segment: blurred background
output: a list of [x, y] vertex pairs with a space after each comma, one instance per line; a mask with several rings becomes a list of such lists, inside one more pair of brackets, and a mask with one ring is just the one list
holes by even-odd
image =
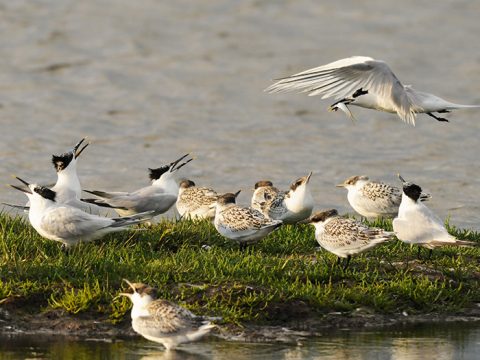
[[[50, 0], [28, 1], [0, 1], [0, 180], [10, 184], [12, 173], [38, 183], [55, 183], [56, 175], [50, 161], [51, 155], [63, 153], [86, 135], [93, 143], [81, 156], [78, 166], [80, 179], [85, 189], [129, 191], [148, 184], [147, 167], [160, 167], [189, 151], [197, 158], [180, 173], [203, 186], [211, 186], [221, 192], [243, 190], [238, 202], [249, 203], [253, 184], [259, 179], [269, 179], [284, 189], [295, 179], [314, 170], [311, 185], [318, 208], [336, 207], [342, 212], [351, 212], [344, 190], [333, 186], [350, 176], [363, 174], [375, 179], [400, 185], [395, 175], [400, 172], [406, 179], [417, 183], [433, 196], [428, 205], [442, 218], [450, 217], [450, 224], [480, 230], [478, 215], [480, 208], [479, 150], [480, 110], [461, 110], [449, 115], [450, 123], [440, 123], [425, 115], [418, 115], [416, 128], [405, 124], [395, 115], [351, 107], [358, 121], [353, 123], [340, 113], [328, 113], [327, 108], [333, 101], [297, 94], [269, 94], [262, 92], [276, 78], [353, 55], [369, 56], [386, 61], [402, 82], [454, 102], [480, 105], [480, 49], [478, 45], [480, 2], [457, 0], [436, 2], [426, 1], [348, 1], [324, 2], [304, 0], [294, 1], [206, 1], [104, 0], [94, 1]], [[23, 204], [26, 199], [22, 194], [4, 186], [0, 188], [0, 200]]]

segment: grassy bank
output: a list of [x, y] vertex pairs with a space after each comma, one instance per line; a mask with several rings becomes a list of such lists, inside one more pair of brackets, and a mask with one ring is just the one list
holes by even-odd
[[[197, 313], [223, 317], [223, 324], [277, 324], [316, 317], [333, 312], [348, 312], [363, 306], [373, 313], [391, 314], [405, 312], [412, 314], [435, 312], [448, 313], [471, 307], [480, 300], [480, 248], [446, 248], [435, 250], [429, 261], [417, 261], [417, 249], [396, 241], [378, 247], [372, 251], [354, 258], [346, 272], [334, 265], [337, 257], [317, 248], [312, 226], [284, 226], [259, 243], [242, 252], [237, 245], [220, 236], [210, 223], [189, 221], [174, 222], [164, 221], [150, 228], [116, 234], [92, 243], [80, 244], [67, 253], [63, 252], [58, 243], [41, 238], [24, 219], [2, 214], [0, 220], [0, 306], [10, 311], [36, 313], [59, 309], [74, 315], [89, 314], [115, 323], [127, 317], [131, 305], [126, 297], [115, 298], [126, 286], [121, 280], [141, 281], [158, 287], [161, 296], [179, 303]], [[480, 242], [480, 234], [451, 228], [451, 233], [462, 239]], [[391, 230], [391, 221], [374, 224]]]

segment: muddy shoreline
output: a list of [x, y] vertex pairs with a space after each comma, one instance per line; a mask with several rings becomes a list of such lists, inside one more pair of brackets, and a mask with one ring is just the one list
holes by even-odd
[[[369, 311], [369, 309], [359, 308], [353, 312], [345, 313], [336, 312], [294, 321], [259, 325], [251, 323], [240, 326], [225, 324], [220, 324], [218, 329], [213, 333], [214, 336], [231, 341], [296, 343], [303, 339], [337, 331], [362, 330], [396, 329], [428, 324], [459, 323], [469, 323], [480, 322], [480, 303], [474, 308], [467, 309], [454, 313], [435, 313], [410, 315], [406, 313], [390, 314], [376, 314]], [[47, 335], [51, 334], [84, 338], [126, 338], [140, 336], [132, 330], [129, 317], [114, 325], [106, 318], [94, 318], [90, 315], [84, 314], [72, 316], [60, 310], [48, 311], [38, 314], [30, 314], [13, 312], [0, 307], [0, 335], [20, 336], [25, 335]]]

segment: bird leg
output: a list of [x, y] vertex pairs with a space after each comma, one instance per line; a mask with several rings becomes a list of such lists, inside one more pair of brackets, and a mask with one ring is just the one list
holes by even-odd
[[351, 255], [348, 255], [345, 261], [345, 263], [343, 268], [344, 272], [347, 268], [349, 264], [351, 259]]
[[[432, 117], [438, 121], [445, 122], [449, 122], [449, 120], [448, 119], [435, 116], [433, 113], [429, 112], [427, 112], [427, 116], [428, 115]], [[444, 111], [437, 111], [440, 113], [445, 112], [449, 112], [446, 110]]]
[[417, 259], [420, 260], [421, 258], [420, 259], [421, 251], [421, 246], [418, 246]]

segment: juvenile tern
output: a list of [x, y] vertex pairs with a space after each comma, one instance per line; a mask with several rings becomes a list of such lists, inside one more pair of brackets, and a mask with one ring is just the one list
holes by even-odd
[[322, 95], [322, 99], [333, 98], [338, 100], [329, 107], [331, 111], [343, 110], [350, 118], [354, 118], [347, 105], [353, 105], [386, 112], [395, 113], [405, 122], [414, 126], [417, 113], [425, 113], [439, 121], [449, 121], [446, 119], [438, 116], [433, 113], [447, 113], [455, 109], [480, 107], [480, 105], [465, 105], [452, 103], [434, 95], [416, 90], [408, 85], [403, 85], [385, 62], [364, 56], [355, 56], [336, 61], [322, 66], [317, 67], [280, 79], [265, 90], [271, 93], [298, 90], [311, 96]]
[[314, 201], [310, 191], [309, 182], [312, 175], [312, 171], [309, 174], [296, 180], [291, 184], [288, 192], [283, 192], [279, 191], [273, 199], [268, 193], [264, 198], [264, 204], [262, 204], [263, 211], [266, 216], [272, 219], [278, 220], [282, 220], [284, 223], [291, 224], [301, 221], [307, 218], [311, 215], [314, 205]]
[[269, 217], [268, 212], [268, 208], [270, 204], [277, 196], [280, 190], [273, 186], [272, 182], [268, 180], [262, 180], [255, 183], [254, 188], [254, 192], [252, 196], [251, 203], [251, 207], [261, 212], [266, 216]]
[[29, 220], [31, 224], [40, 235], [48, 239], [58, 241], [68, 248], [82, 241], [86, 242], [98, 239], [109, 233], [125, 230], [129, 226], [151, 219], [152, 213], [143, 213], [128, 217], [116, 218], [110, 218], [89, 214], [77, 208], [64, 204], [58, 204], [56, 201], [56, 192], [46, 187], [40, 186], [36, 184], [30, 184], [18, 177], [15, 177], [27, 187], [23, 188], [15, 185], [10, 186], [25, 193], [30, 201]]
[[246, 245], [257, 242], [268, 235], [268, 234], [283, 224], [282, 220], [273, 220], [266, 217], [260, 212], [250, 207], [243, 207], [235, 204], [235, 199], [239, 192], [235, 194], [227, 193], [219, 196], [217, 200], [214, 225], [218, 232], [223, 236], [238, 243], [242, 250]]
[[442, 221], [427, 207], [419, 200], [422, 193], [421, 187], [415, 184], [407, 182], [406, 183], [400, 175], [399, 176], [403, 183], [403, 189], [402, 198], [397, 217], [393, 221], [393, 229], [398, 239], [408, 244], [421, 246], [431, 250], [430, 255], [433, 249], [437, 247], [449, 245], [454, 246], [469, 246], [478, 245], [474, 242], [459, 240], [449, 234]]
[[178, 197], [176, 203], [177, 210], [182, 218], [187, 217], [187, 218], [208, 219], [213, 219], [215, 215], [215, 209], [212, 205], [216, 203], [218, 196], [216, 192], [213, 189], [205, 187], [196, 187], [194, 182], [190, 180], [182, 180], [180, 183]]
[[[352, 176], [336, 186], [346, 188], [348, 192], [348, 201], [354, 210], [362, 216], [369, 218], [383, 217], [390, 218], [397, 216], [402, 196], [402, 189], [382, 182], [371, 181], [367, 176]], [[422, 193], [419, 200], [424, 201], [432, 197], [428, 194]]]
[[344, 268], [348, 266], [352, 255], [361, 253], [383, 242], [390, 240], [394, 237], [394, 233], [385, 231], [379, 228], [370, 227], [354, 219], [340, 217], [336, 209], [325, 210], [314, 214], [305, 222], [310, 223], [315, 226], [315, 237], [320, 246], [330, 252], [336, 255], [340, 258], [347, 258]]
[[198, 316], [180, 306], [167, 300], [158, 299], [156, 289], [142, 283], [132, 283], [125, 279], [124, 280], [134, 292], [132, 293], [120, 293], [120, 295], [128, 297], [132, 301], [133, 305], [131, 312], [132, 326], [135, 332], [147, 339], [161, 344], [168, 350], [175, 349], [178, 345], [199, 340], [210, 332], [217, 326], [209, 321], [214, 319]]
[[175, 172], [194, 159], [191, 158], [182, 163], [180, 162], [190, 154], [186, 154], [170, 164], [154, 169], [149, 169], [149, 176], [152, 182], [150, 186], [144, 187], [131, 193], [125, 192], [111, 192], [84, 190], [86, 192], [97, 196], [101, 199], [82, 199], [83, 201], [95, 204], [101, 206], [112, 207], [120, 216], [127, 216], [148, 211], [153, 211], [155, 215], [161, 214], [169, 210], [176, 202], [179, 188], [175, 179]]

